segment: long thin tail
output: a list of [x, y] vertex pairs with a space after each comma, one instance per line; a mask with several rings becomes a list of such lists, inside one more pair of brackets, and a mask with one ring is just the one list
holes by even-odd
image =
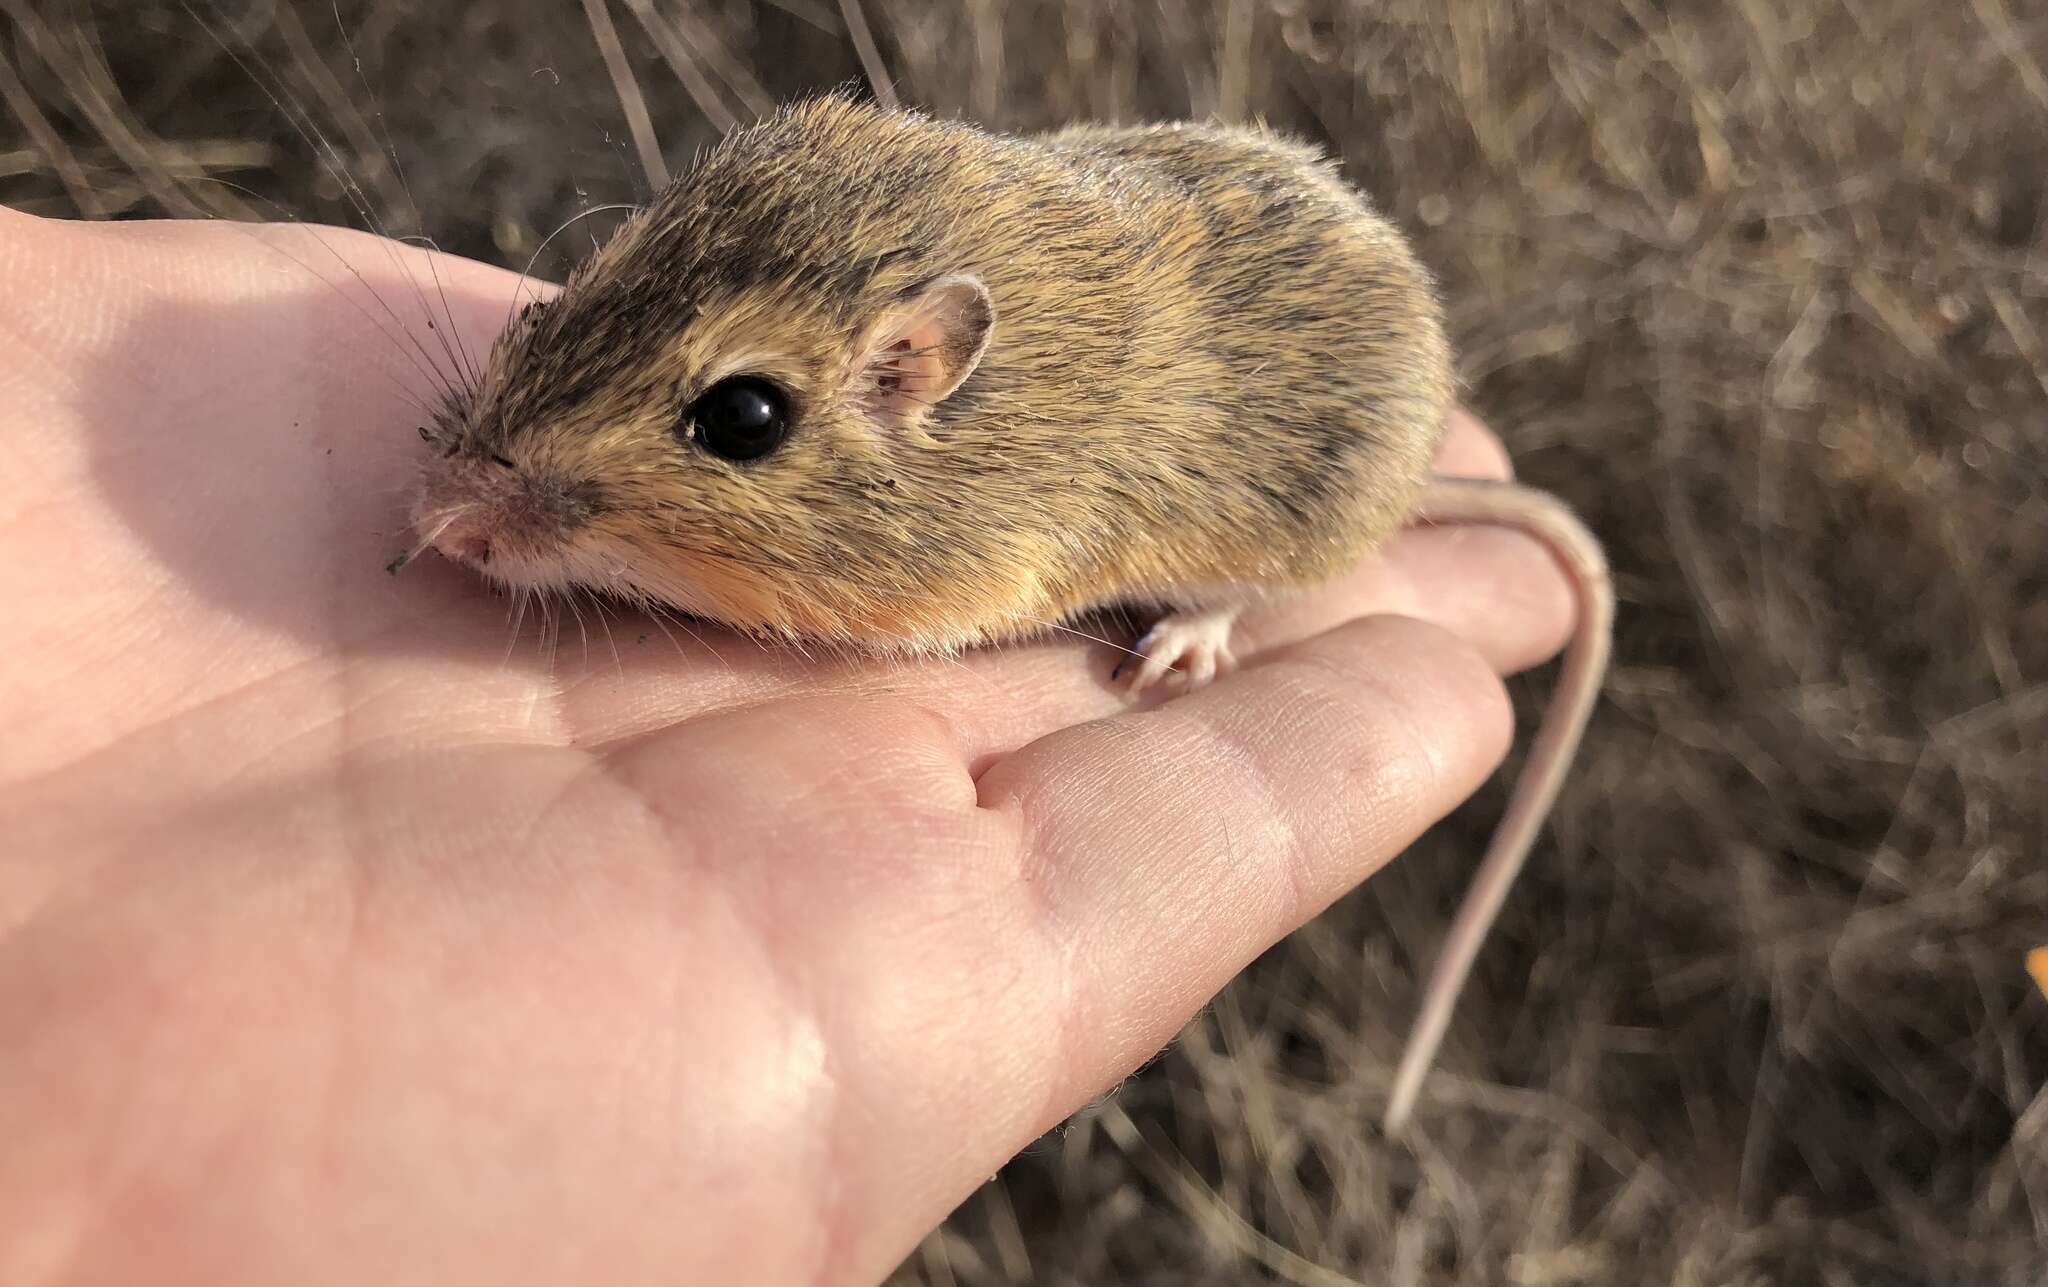
[[1438, 478], [1426, 490], [1416, 512], [1417, 521], [1433, 525], [1482, 524], [1515, 528], [1541, 541], [1565, 569], [1578, 599], [1578, 620], [1563, 658], [1561, 675], [1543, 717], [1528, 760], [1438, 956], [1397, 1073], [1383, 1123], [1390, 1136], [1403, 1130], [1443, 1039], [1451, 1014], [1474, 962], [1556, 798], [1601, 690], [1610, 652], [1615, 600], [1604, 554], [1596, 538], [1563, 503], [1547, 493], [1509, 483]]

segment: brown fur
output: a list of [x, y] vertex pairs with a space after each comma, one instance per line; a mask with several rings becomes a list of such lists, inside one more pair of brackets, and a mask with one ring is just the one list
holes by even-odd
[[[1021, 139], [832, 97], [802, 102], [730, 135], [499, 340], [480, 384], [446, 414], [415, 516], [424, 530], [483, 532], [494, 554], [483, 570], [515, 585], [588, 585], [666, 604], [767, 634], [872, 647], [950, 648], [1025, 634], [1081, 610], [1132, 599], [1189, 605], [1228, 587], [1310, 584], [1352, 563], [1400, 523], [1424, 484], [1452, 385], [1434, 285], [1400, 238], [1311, 148], [1257, 131], [1178, 125], [1126, 129], [1086, 127]], [[897, 420], [876, 415], [868, 342], [923, 284], [953, 274], [979, 278], [994, 316], [986, 350], [951, 395]], [[712, 381], [742, 372], [771, 377], [793, 394], [793, 433], [777, 452], [741, 465], [713, 457], [676, 433], [680, 411]], [[934, 361], [968, 361], [951, 331]]]

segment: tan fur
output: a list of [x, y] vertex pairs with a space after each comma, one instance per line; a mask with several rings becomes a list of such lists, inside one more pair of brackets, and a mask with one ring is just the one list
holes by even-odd
[[[946, 649], [1025, 634], [1082, 610], [1132, 598], [1190, 604], [1237, 587], [1311, 584], [1351, 564], [1400, 524], [1424, 484], [1452, 386], [1434, 286], [1399, 235], [1310, 148], [1254, 130], [1178, 125], [1130, 129], [1083, 127], [1025, 140], [828, 97], [795, 105], [728, 137], [498, 342], [481, 384], [445, 417], [415, 517], [489, 537], [489, 573], [515, 585], [578, 583], [665, 603], [763, 633], [868, 647]], [[971, 368], [951, 395], [900, 418], [878, 415], [866, 344], [928, 282], [957, 275], [981, 281], [994, 317], [977, 362], [952, 334], [933, 353]], [[676, 434], [679, 412], [716, 379], [742, 372], [771, 377], [794, 395], [796, 428], [783, 448], [753, 463], [718, 460]]]

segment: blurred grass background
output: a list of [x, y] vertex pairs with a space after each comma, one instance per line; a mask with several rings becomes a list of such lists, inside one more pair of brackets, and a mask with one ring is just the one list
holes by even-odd
[[[864, 0], [872, 58], [907, 102], [1013, 129], [1078, 120], [1255, 115], [1329, 145], [1443, 275], [1468, 399], [1507, 439], [1525, 476], [1577, 504], [1608, 543], [1623, 597], [1617, 667], [1583, 762], [1463, 1001], [1413, 1149], [1388, 1147], [1371, 1129], [1430, 957], [1502, 801], [1501, 781], [1389, 871], [1257, 963], [1159, 1060], [1006, 1167], [899, 1271], [902, 1284], [2048, 1283], [2048, 1006], [2023, 974], [2024, 949], [2048, 939], [2048, 13], [2043, 0], [1585, 0], [1575, 3], [1289, 0]], [[649, 192], [635, 138], [583, 6], [558, 2], [0, 0], [0, 201], [47, 215], [292, 218], [430, 234], [446, 249], [519, 267], [565, 218]], [[613, 0], [608, 10], [668, 167], [782, 96], [865, 76], [839, 0]], [[589, 241], [579, 230], [537, 267], [555, 277]], [[1527, 722], [1548, 681], [1518, 683]]]

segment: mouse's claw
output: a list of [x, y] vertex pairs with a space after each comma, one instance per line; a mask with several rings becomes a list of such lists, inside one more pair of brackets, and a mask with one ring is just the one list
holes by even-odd
[[1168, 614], [1147, 631], [1112, 673], [1112, 681], [1119, 679], [1134, 660], [1139, 663], [1128, 685], [1133, 694], [1140, 693], [1164, 680], [1169, 673], [1177, 671], [1184, 677], [1185, 689], [1192, 691], [1235, 668], [1236, 662], [1229, 645], [1232, 628], [1240, 609], [1233, 607]]

